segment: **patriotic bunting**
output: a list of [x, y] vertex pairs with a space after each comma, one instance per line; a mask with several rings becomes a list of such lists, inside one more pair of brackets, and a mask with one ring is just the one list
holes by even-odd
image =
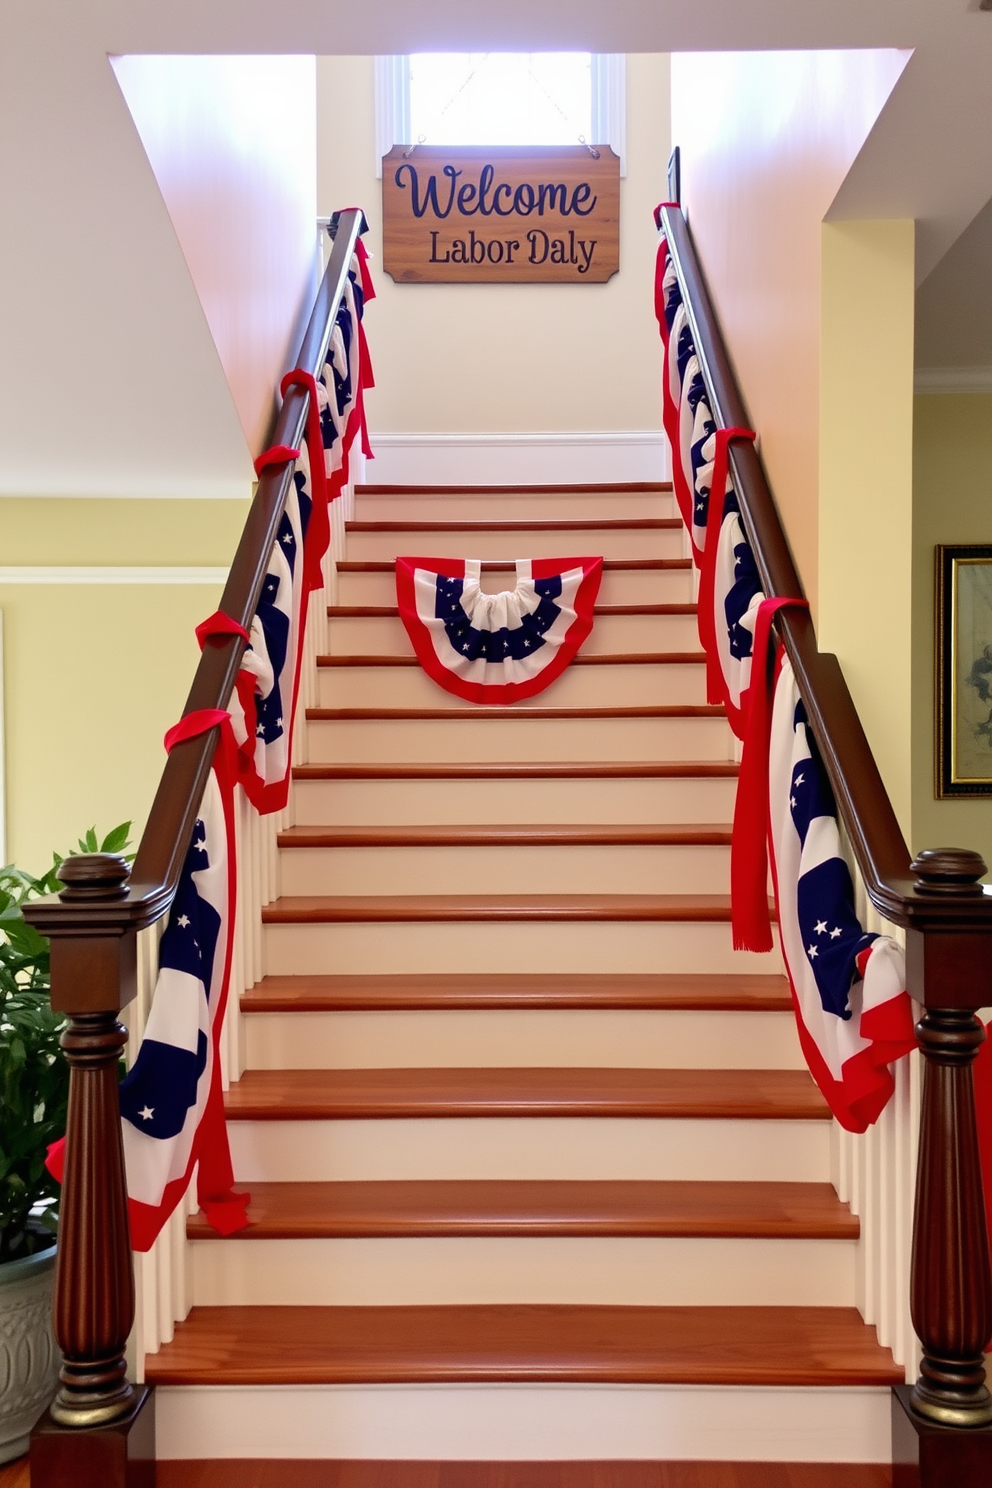
[[602, 558], [516, 560], [516, 588], [492, 595], [481, 592], [480, 561], [402, 557], [395, 560], [399, 613], [423, 668], [442, 688], [470, 702], [504, 704], [535, 696], [561, 674], [590, 632], [602, 570]]
[[[132, 1247], [141, 1252], [149, 1250], [184, 1194], [196, 1166], [198, 1201], [210, 1224], [223, 1235], [245, 1227], [249, 1194], [235, 1194], [223, 1105], [219, 1043], [228, 994], [233, 950], [237, 885], [233, 805], [236, 768], [235, 747], [228, 714], [218, 709], [187, 715], [166, 737], [167, 750], [220, 724], [221, 735], [159, 949], [159, 971], [144, 1035], [136, 1060], [119, 1089]], [[49, 1171], [61, 1182], [64, 1164], [64, 1138], [49, 1153]]]
[[364, 453], [371, 457], [365, 420], [364, 391], [374, 383], [362, 321], [365, 302], [374, 296], [364, 245], [358, 241], [319, 380], [299, 370], [288, 373], [281, 384], [284, 396], [289, 386], [302, 386], [310, 395], [304, 447], [299, 450], [281, 447], [267, 451], [256, 461], [256, 471], [295, 459], [295, 470], [231, 703], [232, 724], [237, 745], [239, 778], [251, 803], [263, 814], [282, 809], [288, 801], [293, 734], [310, 592], [323, 586], [322, 563], [331, 538], [328, 505], [348, 483], [350, 450], [360, 436]]
[[768, 897], [769, 845], [780, 937], [805, 1058], [834, 1115], [847, 1130], [860, 1132], [877, 1119], [894, 1089], [890, 1064], [916, 1046], [912, 1005], [905, 988], [904, 954], [896, 941], [864, 932], [856, 917], [851, 874], [842, 855], [835, 804], [790, 665], [772, 638], [772, 618], [782, 606], [807, 604], [803, 599], [765, 597], [729, 469], [728, 448], [734, 439], [754, 439], [753, 430], [716, 428], [675, 266], [662, 237], [656, 262], [655, 309], [664, 346], [663, 421], [673, 454], [673, 486], [699, 572], [698, 629], [706, 657], [708, 701], [724, 705], [732, 729], [744, 742], [733, 829], [731, 875], [734, 948], [765, 952], [773, 947]]
[[[219, 1041], [230, 979], [237, 896], [233, 795], [238, 780], [259, 813], [281, 810], [288, 798], [294, 720], [299, 687], [309, 595], [323, 584], [323, 561], [330, 539], [329, 503], [348, 483], [350, 451], [357, 437], [370, 458], [363, 393], [374, 384], [362, 320], [365, 302], [374, 296], [364, 245], [358, 242], [319, 380], [298, 369], [283, 378], [282, 393], [295, 384], [309, 394], [304, 448], [274, 447], [259, 457], [255, 471], [296, 462], [250, 632], [219, 611], [196, 629], [201, 648], [211, 638], [236, 634], [248, 641], [229, 710], [189, 714], [166, 737], [166, 748], [220, 724], [221, 736], [159, 950], [159, 972], [144, 1037], [134, 1064], [119, 1089], [132, 1244], [137, 1251], [149, 1250], [189, 1185], [195, 1166], [199, 1204], [211, 1225], [224, 1235], [245, 1227], [248, 1194], [235, 1195], [222, 1098]], [[65, 1143], [50, 1151], [50, 1170], [61, 1181]]]
[[895, 1089], [890, 1064], [916, 1047], [912, 1002], [906, 990], [903, 949], [891, 938], [864, 932], [856, 916], [851, 874], [842, 855], [835, 802], [788, 659], [782, 660], [775, 692], [768, 771], [773, 874], [782, 947], [791, 986], [801, 1045], [810, 1071], [838, 1121], [846, 1130], [863, 1133], [878, 1117]]

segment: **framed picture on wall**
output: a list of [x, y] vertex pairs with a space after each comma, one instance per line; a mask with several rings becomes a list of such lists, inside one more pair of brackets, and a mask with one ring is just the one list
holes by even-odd
[[936, 551], [936, 794], [938, 798], [992, 796], [992, 545], [937, 546]]

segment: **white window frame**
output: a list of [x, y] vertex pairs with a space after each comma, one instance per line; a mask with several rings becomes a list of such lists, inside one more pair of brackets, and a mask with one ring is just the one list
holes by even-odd
[[[375, 56], [375, 174], [381, 179], [383, 157], [396, 145], [412, 144], [410, 114], [410, 71], [408, 55]], [[625, 54], [592, 54], [591, 142], [608, 144], [620, 158], [620, 176], [626, 176]]]

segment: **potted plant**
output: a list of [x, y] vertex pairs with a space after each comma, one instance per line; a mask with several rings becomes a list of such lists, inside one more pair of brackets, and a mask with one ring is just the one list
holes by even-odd
[[[55, 1265], [59, 1188], [44, 1166], [48, 1146], [65, 1133], [69, 1073], [58, 1044], [66, 1020], [50, 1008], [49, 942], [23, 920], [22, 906], [26, 900], [58, 891], [61, 856], [55, 855], [51, 869], [38, 879], [12, 866], [0, 868], [0, 1464], [26, 1451], [30, 1429], [55, 1392], [60, 1362], [51, 1324], [51, 1297]], [[80, 852], [119, 852], [126, 846], [131, 823], [124, 823], [99, 843], [92, 828], [79, 843]]]

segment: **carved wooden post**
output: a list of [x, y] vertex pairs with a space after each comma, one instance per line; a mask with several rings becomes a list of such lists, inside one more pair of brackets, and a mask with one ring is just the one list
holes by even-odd
[[28, 908], [28, 918], [51, 939], [52, 1006], [70, 1017], [61, 1041], [71, 1071], [53, 1313], [55, 1335], [64, 1356], [58, 1396], [32, 1435], [31, 1466], [33, 1488], [50, 1488], [70, 1482], [81, 1488], [123, 1486], [139, 1480], [129, 1462], [136, 1452], [143, 1465], [154, 1461], [153, 1420], [149, 1411], [133, 1442], [128, 1437], [149, 1392], [136, 1389], [126, 1378], [125, 1346], [134, 1320], [135, 1299], [118, 1094], [118, 1063], [127, 1036], [117, 1014], [136, 992], [136, 932], [120, 912], [129, 871], [125, 859], [106, 853], [66, 859], [58, 875], [65, 885], [58, 906], [50, 900]]
[[[989, 956], [988, 934], [963, 934], [961, 923], [924, 933], [923, 990], [927, 1009], [917, 1028], [925, 1064], [914, 1229], [911, 1292], [912, 1317], [924, 1350], [919, 1379], [911, 1394], [911, 1407], [919, 1416], [949, 1427], [978, 1427], [992, 1424], [992, 1397], [985, 1385], [984, 1348], [992, 1332], [992, 1282], [975, 1112], [972, 1063], [986, 1034], [974, 1011], [984, 1002], [989, 972], [975, 978], [974, 954]], [[983, 895], [979, 879], [986, 870], [980, 855], [965, 850], [943, 849], [923, 852], [912, 863], [919, 894], [967, 899]]]

